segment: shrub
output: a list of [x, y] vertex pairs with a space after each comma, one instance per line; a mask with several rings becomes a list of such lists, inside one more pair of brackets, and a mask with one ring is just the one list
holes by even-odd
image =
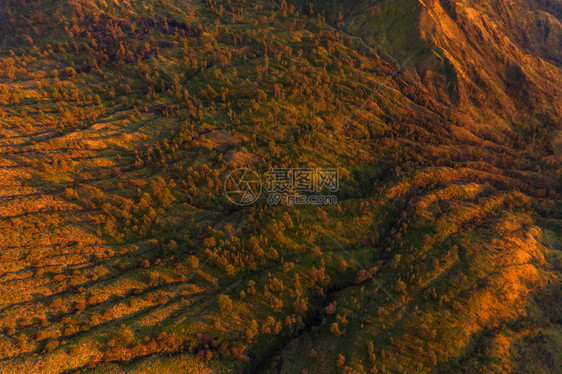
[[91, 295], [87, 300], [87, 304], [91, 306], [96, 304], [100, 303], [100, 298], [96, 295]]
[[46, 344], [44, 349], [46, 352], [50, 352], [54, 350], [59, 347], [59, 341], [55, 339], [50, 339]]
[[83, 301], [81, 301], [76, 303], [75, 308], [78, 312], [80, 312], [86, 309], [86, 303]]
[[58, 298], [53, 299], [49, 306], [50, 308], [57, 309], [61, 307], [62, 305], [62, 299], [57, 297]]

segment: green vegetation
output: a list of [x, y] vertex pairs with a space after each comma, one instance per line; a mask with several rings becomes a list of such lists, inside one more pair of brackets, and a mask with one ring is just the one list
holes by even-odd
[[[503, 23], [517, 18], [509, 11], [492, 27], [494, 7], [478, 2], [428, 1], [424, 8], [409, 1], [342, 2], [328, 7], [294, 1], [207, 0], [202, 2], [162, 0], [4, 0], [0, 6], [0, 370], [7, 373], [237, 372], [296, 373], [555, 372], [560, 365], [560, 244], [562, 239], [560, 185], [560, 67], [552, 50], [531, 51], [521, 40], [533, 30], [512, 34]], [[253, 168], [265, 181], [269, 167], [326, 167], [338, 167], [340, 178], [337, 206], [271, 206], [263, 197], [250, 207], [235, 206], [223, 192], [225, 176], [236, 167]], [[560, 21], [560, 14], [541, 2], [543, 11]], [[414, 54], [411, 64], [400, 71], [400, 62]], [[513, 1], [527, 15], [530, 4]]]

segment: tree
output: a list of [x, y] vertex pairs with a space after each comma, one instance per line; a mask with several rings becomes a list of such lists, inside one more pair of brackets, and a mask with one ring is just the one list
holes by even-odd
[[252, 319], [246, 331], [246, 338], [249, 343], [259, 332], [259, 326], [256, 320], [254, 319]]
[[190, 269], [193, 270], [197, 269], [199, 266], [199, 259], [195, 256], [192, 255], [188, 257], [187, 262]]
[[332, 324], [330, 328], [331, 333], [335, 335], [335, 336], [339, 336], [341, 335], [341, 331], [339, 330], [339, 326], [337, 322], [332, 323]]
[[345, 363], [345, 357], [341, 354], [339, 354], [338, 357], [336, 364], [338, 368], [344, 367], [343, 366]]
[[232, 301], [228, 295], [221, 294], [218, 298], [219, 307], [222, 313], [227, 313], [232, 310]]

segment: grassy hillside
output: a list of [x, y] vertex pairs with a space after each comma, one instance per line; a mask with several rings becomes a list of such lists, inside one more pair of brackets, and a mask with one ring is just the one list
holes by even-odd
[[[562, 78], [556, 49], [557, 31], [548, 31], [549, 39], [525, 26], [548, 21], [549, 30], [559, 30], [560, 11], [555, 2], [543, 1], [541, 11], [531, 12], [533, 1], [514, 0], [498, 10], [499, 2], [342, 2], [325, 9], [286, 1], [56, 0], [4, 0], [0, 8], [0, 373], [238, 373], [303, 373], [554, 372], [561, 365], [560, 282], [562, 232], [560, 99]], [[224, 193], [224, 177], [240, 166], [251, 168], [265, 181], [270, 167], [336, 167], [340, 177], [337, 206], [272, 206], [263, 198], [248, 208], [232, 204]], [[542, 46], [531, 43], [529, 35], [546, 40]]]

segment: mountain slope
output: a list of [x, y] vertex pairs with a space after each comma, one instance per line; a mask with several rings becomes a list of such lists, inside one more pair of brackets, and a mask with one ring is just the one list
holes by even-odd
[[[511, 126], [504, 121], [515, 121], [521, 124], [530, 119], [529, 115], [541, 116], [541, 120], [554, 121], [560, 117], [560, 47], [562, 43], [561, 13], [559, 3], [552, 1], [537, 2], [531, 1], [429, 1], [404, 0], [400, 1], [354, 1], [340, 5], [338, 9], [320, 9], [328, 18], [348, 32], [364, 39], [367, 43], [381, 47], [401, 62], [413, 57], [412, 64], [424, 85], [441, 101], [469, 114], [472, 121], [483, 120], [481, 110], [485, 120], [497, 122], [496, 126]], [[322, 7], [323, 1], [316, 5]]]
[[[0, 306], [0, 368], [5, 373], [134, 372], [361, 372], [555, 372], [560, 365], [560, 242], [561, 238], [560, 145], [560, 9], [556, 1], [495, 1], [380, 1], [320, 2], [311, 7], [296, 1], [197, 1], [7, 0], [0, 4]], [[337, 167], [341, 177], [337, 206], [286, 206], [268, 204], [264, 197], [248, 208], [233, 205], [223, 193], [225, 177], [238, 166], [254, 169], [265, 182], [270, 167], [328, 167]]]

